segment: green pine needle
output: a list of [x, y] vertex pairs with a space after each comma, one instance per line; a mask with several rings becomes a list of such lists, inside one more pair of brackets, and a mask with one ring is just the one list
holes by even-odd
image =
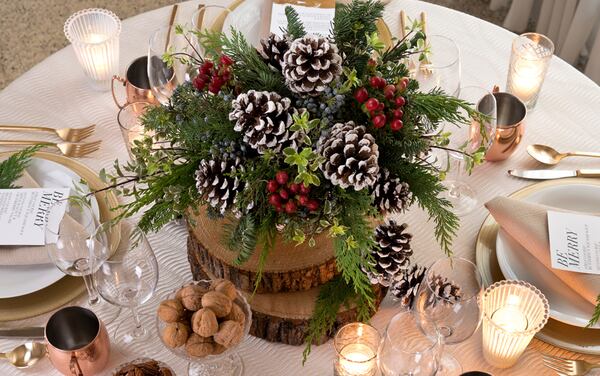
[[26, 148], [13, 154], [4, 161], [0, 163], [0, 189], [8, 189], [21, 188], [13, 184], [23, 175], [25, 169], [30, 165], [32, 155], [42, 147], [39, 145]]
[[598, 295], [596, 300], [596, 304], [592, 318], [591, 318], [586, 326], [586, 328], [588, 328], [594, 326], [600, 319], [600, 295]]
[[292, 6], [285, 6], [285, 13], [287, 20], [287, 27], [286, 32], [292, 39], [296, 39], [305, 36], [306, 32], [297, 12]]

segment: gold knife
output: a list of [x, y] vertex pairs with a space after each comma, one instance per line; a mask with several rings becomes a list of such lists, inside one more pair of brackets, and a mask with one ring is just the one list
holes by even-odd
[[0, 338], [27, 338], [42, 339], [45, 335], [43, 327], [24, 327], [21, 328], [0, 329]]
[[559, 179], [564, 178], [577, 177], [596, 178], [600, 178], [600, 169], [581, 169], [577, 170], [508, 170], [508, 174], [515, 177], [527, 179], [540, 180]]

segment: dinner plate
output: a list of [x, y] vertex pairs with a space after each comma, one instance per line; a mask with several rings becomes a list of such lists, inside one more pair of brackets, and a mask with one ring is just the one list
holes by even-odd
[[[563, 348], [574, 352], [587, 354], [600, 355], [600, 329], [590, 329], [566, 324], [551, 317], [545, 327], [536, 334], [537, 338], [549, 344]], [[496, 244], [499, 227], [492, 216], [488, 215], [481, 226], [476, 243], [476, 262], [486, 287], [493, 283], [510, 277], [504, 276], [500, 268], [496, 253]], [[544, 190], [549, 187], [581, 185], [588, 185], [600, 187], [600, 180], [574, 178], [548, 181], [531, 185], [513, 193], [509, 197], [517, 199], [524, 199]], [[554, 194], [546, 196], [548, 198], [553, 197]], [[582, 210], [575, 206], [570, 207]], [[597, 198], [592, 202], [598, 202]]]
[[[66, 275], [53, 264], [41, 264], [37, 265], [20, 265], [0, 266], [0, 299], [15, 297], [25, 295], [42, 289], [56, 282]], [[52, 161], [33, 157], [27, 171], [32, 178], [43, 188], [76, 187], [81, 193], [89, 192], [89, 188], [80, 182], [81, 177], [67, 167]], [[91, 200], [94, 211], [97, 217], [99, 213], [98, 203], [95, 198]]]
[[[548, 299], [550, 307], [550, 317], [570, 325], [585, 327], [594, 311], [594, 306], [544, 267], [536, 258], [509, 235], [504, 230], [500, 229], [496, 241], [496, 251], [498, 262], [503, 274], [510, 279], [524, 280], [531, 283], [540, 289]], [[600, 213], [600, 187], [588, 184], [572, 184], [568, 186], [549, 186], [523, 198], [525, 201], [584, 213], [595, 214]], [[600, 324], [596, 324], [595, 328], [600, 328]]]

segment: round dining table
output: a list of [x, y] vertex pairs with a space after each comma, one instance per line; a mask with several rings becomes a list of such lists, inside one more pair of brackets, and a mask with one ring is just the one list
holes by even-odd
[[[454, 241], [453, 250], [455, 255], [474, 261], [476, 240], [481, 225], [488, 213], [482, 203], [499, 195], [507, 195], [531, 183], [508, 176], [507, 169], [539, 167], [526, 155], [525, 144], [546, 143], [562, 150], [580, 150], [600, 151], [600, 87], [574, 68], [557, 57], [553, 57], [537, 106], [527, 115], [525, 136], [519, 149], [506, 161], [481, 165], [466, 179], [477, 192], [481, 204], [474, 212], [461, 218], [461, 226]], [[126, 161], [128, 156], [116, 119], [117, 109], [110, 92], [94, 91], [78, 63], [72, 47], [68, 46], [52, 55], [17, 79], [0, 92], [0, 123], [40, 125], [59, 128], [98, 124], [93, 139], [102, 140], [101, 150], [79, 160], [94, 170], [110, 169], [115, 159]], [[422, 10], [427, 13], [429, 33], [443, 35], [456, 41], [460, 50], [462, 76], [460, 85], [505, 86], [513, 33], [480, 19], [446, 8], [415, 0], [393, 0], [387, 3], [384, 18], [394, 35], [399, 29], [399, 14], [402, 9], [414, 20]], [[148, 237], [157, 257], [159, 266], [159, 285], [154, 298], [142, 306], [143, 324], [153, 331], [153, 339], [140, 348], [112, 349], [109, 364], [103, 373], [109, 375], [118, 365], [137, 358], [143, 350], [171, 366], [178, 375], [186, 375], [186, 362], [172, 354], [161, 345], [155, 326], [155, 311], [161, 297], [184, 281], [192, 279], [187, 257], [186, 241], [188, 234], [184, 221], [175, 221]], [[306, 364], [302, 364], [303, 345], [298, 347], [274, 343], [248, 336], [240, 346], [238, 352], [244, 362], [244, 376], [279, 376], [332, 375], [335, 352], [331, 341], [319, 346], [314, 346]], [[516, 365], [508, 369], [496, 369], [486, 363], [482, 354], [482, 337], [480, 328], [470, 339], [460, 344], [445, 347], [461, 362], [464, 371], [479, 370], [498, 375], [554, 374], [542, 365], [542, 353], [594, 360], [593, 356], [575, 354], [534, 339]], [[132, 60], [147, 53], [147, 45], [151, 31], [168, 24], [172, 7], [165, 7], [124, 20], [120, 37], [120, 75]], [[414, 262], [427, 265], [444, 255], [433, 236], [433, 226], [426, 213], [416, 207], [396, 218], [408, 224], [413, 236]], [[18, 370], [4, 360], [0, 364], [0, 376], [29, 375], [59, 375], [45, 358], [30, 369]], [[371, 322], [382, 334], [391, 317], [401, 309], [387, 298]], [[16, 322], [0, 323], [0, 327], [44, 326], [49, 314]], [[197, 0], [180, 4], [176, 23], [189, 23]], [[594, 167], [594, 160], [575, 159], [563, 161], [565, 169]], [[7, 351], [24, 341], [1, 339], [0, 351]], [[24, 139], [26, 135], [0, 131], [0, 139]], [[109, 334], [114, 331], [116, 323], [108, 324]], [[72, 304], [86, 303], [84, 296]]]

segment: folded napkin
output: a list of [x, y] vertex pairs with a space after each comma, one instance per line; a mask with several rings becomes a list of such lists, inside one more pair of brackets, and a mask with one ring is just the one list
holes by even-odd
[[572, 272], [551, 268], [551, 261], [547, 214], [548, 210], [564, 212], [570, 211], [503, 197], [498, 197], [484, 204], [491, 214], [503, 229], [526, 249], [552, 273], [593, 305], [596, 305], [596, 298], [600, 292], [600, 275]]

